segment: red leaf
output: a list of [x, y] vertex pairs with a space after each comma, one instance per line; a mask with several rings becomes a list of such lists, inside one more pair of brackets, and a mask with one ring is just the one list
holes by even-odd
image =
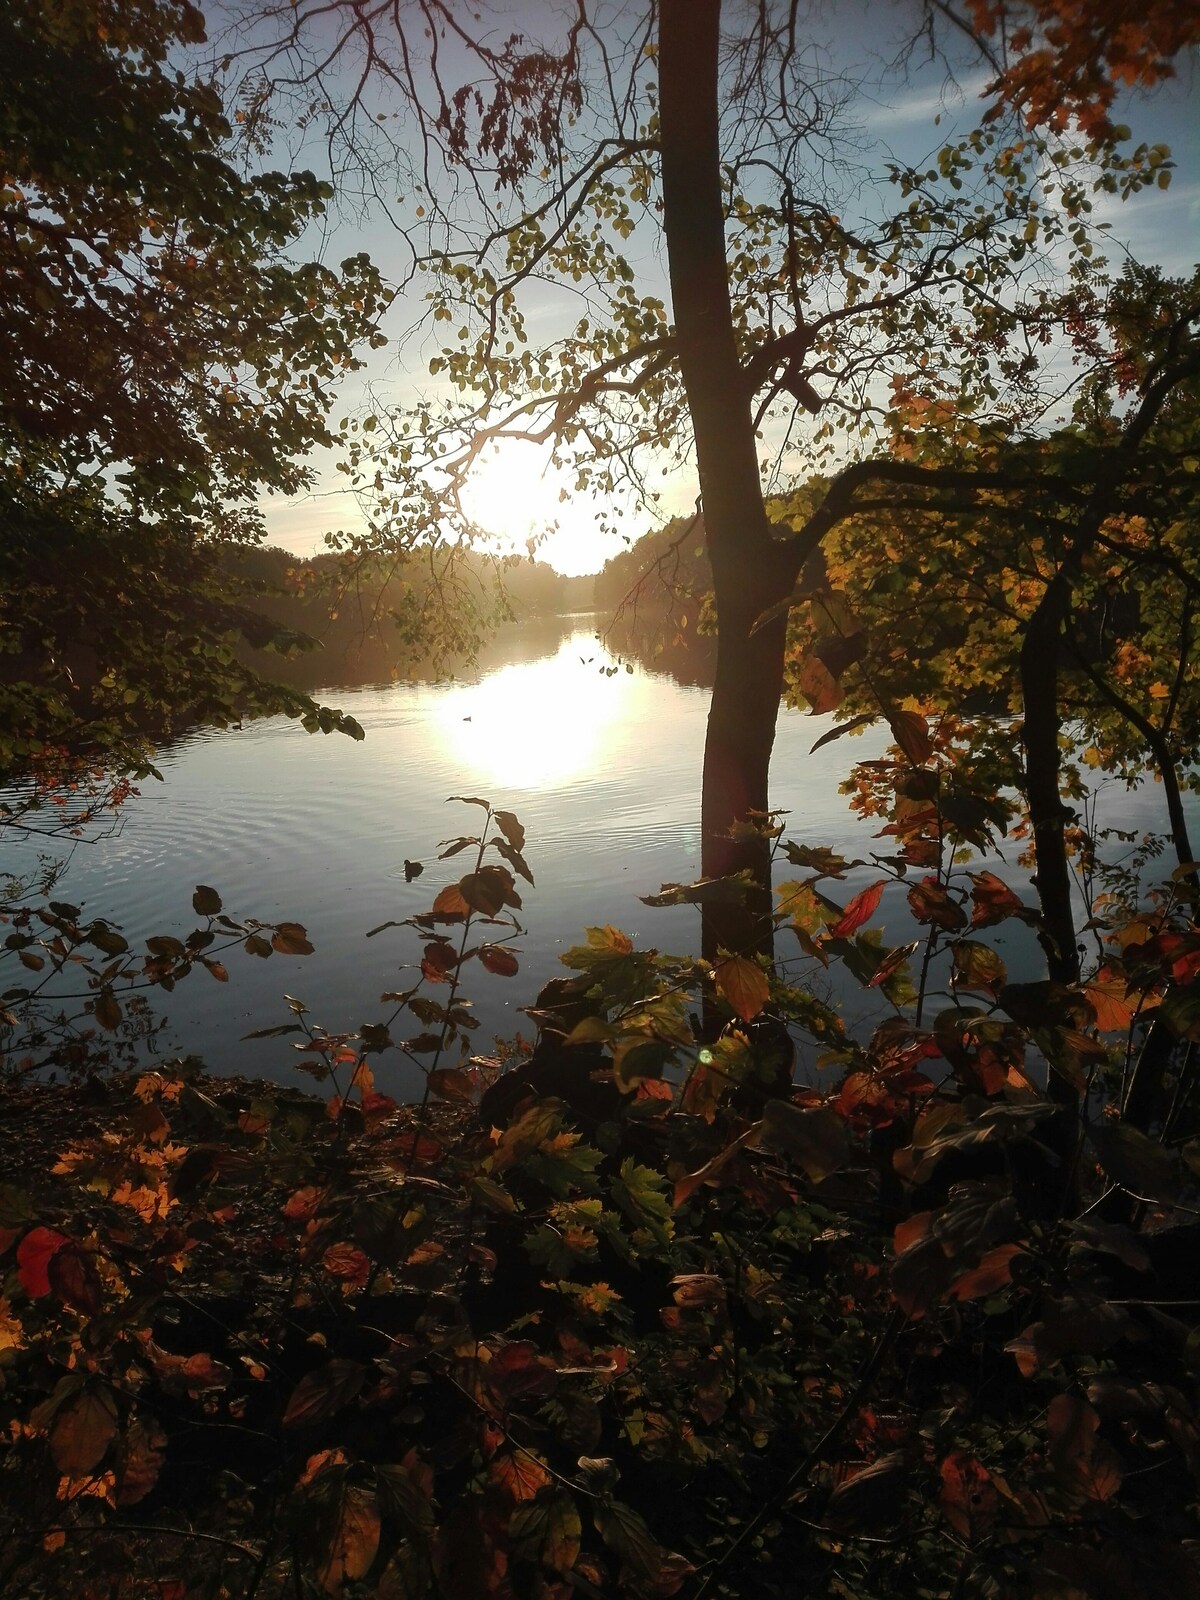
[[991, 1476], [979, 1461], [961, 1450], [954, 1450], [943, 1461], [940, 1468], [942, 1484], [939, 1500], [944, 1515], [958, 1534], [969, 1542], [979, 1538], [990, 1529], [1000, 1511], [1000, 1497]]
[[916, 766], [923, 766], [933, 753], [933, 746], [925, 718], [916, 713], [902, 710], [892, 712], [888, 719], [896, 742], [910, 762]]
[[31, 1297], [39, 1298], [50, 1294], [52, 1286], [48, 1274], [49, 1262], [58, 1251], [71, 1242], [66, 1236], [46, 1227], [36, 1227], [26, 1234], [17, 1251], [18, 1274], [22, 1286]]
[[49, 1286], [63, 1302], [86, 1316], [95, 1316], [100, 1312], [102, 1305], [102, 1287], [100, 1278], [91, 1256], [72, 1240], [47, 1257], [46, 1270]]
[[972, 927], [979, 928], [993, 925], [1013, 916], [1025, 915], [1025, 907], [1017, 895], [1000, 878], [990, 871], [969, 874], [973, 885], [972, 896]]
[[844, 909], [842, 917], [829, 929], [830, 936], [836, 938], [849, 937], [867, 922], [877, 909], [887, 880], [880, 880], [855, 896]]
[[907, 894], [908, 903], [917, 921], [924, 924], [933, 924], [949, 931], [958, 931], [966, 926], [967, 918], [962, 908], [939, 882], [936, 877], [929, 876], [911, 888]]
[[478, 958], [485, 970], [496, 975], [508, 977], [515, 976], [519, 969], [519, 963], [512, 951], [503, 946], [489, 944], [481, 946], [478, 952]]

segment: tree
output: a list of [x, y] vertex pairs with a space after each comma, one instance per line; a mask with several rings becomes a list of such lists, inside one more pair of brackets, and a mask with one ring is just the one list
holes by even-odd
[[[913, 468], [888, 457], [885, 396], [921, 387], [939, 366], [952, 375], [958, 407], [978, 422], [1035, 418], [1046, 404], [1040, 348], [1063, 336], [1093, 269], [1088, 213], [1093, 184], [1122, 195], [1170, 175], [1164, 149], [1121, 151], [1116, 129], [1099, 128], [1081, 169], [1062, 142], [999, 132], [999, 122], [942, 148], [928, 173], [891, 166], [883, 192], [857, 204], [838, 127], [839, 87], [815, 71], [794, 5], [725, 17], [718, 0], [632, 10], [601, 36], [586, 5], [574, 7], [556, 39], [492, 43], [484, 26], [448, 3], [420, 7], [429, 53], [403, 15], [334, 4], [319, 39], [292, 8], [272, 44], [249, 46], [261, 106], [283, 82], [336, 106], [337, 165], [359, 160], [370, 185], [410, 191], [388, 207], [403, 223], [412, 263], [409, 286], [455, 334], [429, 366], [451, 398], [431, 397], [360, 438], [350, 458], [358, 483], [378, 496], [362, 549], [470, 531], [459, 490], [488, 444], [511, 439], [544, 444], [575, 476], [577, 490], [608, 494], [624, 482], [649, 501], [648, 470], [695, 453], [715, 598], [719, 654], [703, 771], [703, 871], [714, 878], [747, 869], [760, 887], [749, 908], [707, 911], [707, 946], [751, 947], [768, 926], [768, 770], [786, 651], [785, 604], [807, 559], [870, 482], [899, 484]], [[771, 521], [762, 453], [801, 428], [810, 468], [830, 465], [827, 494], [800, 526]], [[582, 315], [539, 346], [529, 342], [527, 291], [541, 277], [582, 296]], [[662, 233], [669, 266], [672, 317], [625, 242]], [[415, 119], [417, 147], [368, 145], [368, 130], [400, 103]], [[1072, 251], [1071, 281], [1056, 285], [1043, 269], [1047, 247], [1062, 242]], [[1009, 8], [957, 19], [982, 46]]]
[[325, 727], [354, 725], [299, 695], [275, 692], [235, 664], [230, 640], [240, 631], [285, 649], [296, 642], [263, 622], [222, 580], [216, 557], [223, 546], [260, 536], [259, 495], [301, 487], [312, 475], [302, 456], [315, 444], [332, 442], [326, 419], [337, 377], [359, 364], [355, 346], [371, 339], [387, 297], [374, 267], [361, 255], [337, 270], [293, 257], [303, 229], [321, 213], [330, 191], [309, 172], [242, 177], [232, 159], [229, 123], [215, 85], [180, 61], [204, 41], [204, 17], [188, 0], [74, 1], [14, 0], [0, 18], [0, 582], [2, 615], [0, 771], [12, 776], [61, 745], [134, 768], [145, 758], [141, 737], [195, 719], [226, 722], [259, 710], [283, 710]]

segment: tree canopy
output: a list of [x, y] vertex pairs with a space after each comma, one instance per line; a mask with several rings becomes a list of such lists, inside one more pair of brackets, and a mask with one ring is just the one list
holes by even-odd
[[245, 625], [263, 643], [270, 632], [218, 581], [213, 554], [223, 544], [261, 536], [260, 495], [293, 490], [309, 481], [308, 450], [332, 439], [326, 419], [338, 378], [358, 364], [388, 297], [376, 270], [360, 255], [336, 270], [298, 257], [303, 231], [320, 215], [331, 192], [309, 172], [241, 175], [232, 155], [231, 127], [216, 85], [182, 61], [205, 38], [202, 12], [189, 3], [51, 4], [19, 0], [0, 17], [0, 492], [3, 500], [3, 770], [18, 770], [49, 747], [84, 742], [117, 761], [132, 760], [138, 730], [194, 719], [225, 721], [268, 705], [331, 727], [338, 719], [298, 696], [276, 695], [234, 664], [228, 638]]

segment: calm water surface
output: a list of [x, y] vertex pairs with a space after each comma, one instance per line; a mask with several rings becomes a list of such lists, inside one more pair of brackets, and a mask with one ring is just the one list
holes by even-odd
[[[457, 878], [472, 858], [437, 861], [437, 842], [475, 830], [482, 813], [446, 797], [477, 794], [517, 813], [527, 829], [526, 854], [538, 886], [522, 884], [521, 976], [504, 980], [473, 966], [467, 991], [481, 1019], [477, 1047], [532, 1025], [519, 1013], [587, 924], [613, 923], [641, 943], [677, 953], [695, 948], [699, 931], [691, 908], [648, 909], [638, 896], [699, 876], [699, 779], [708, 693], [643, 669], [602, 674], [611, 661], [595, 639], [591, 618], [517, 629], [504, 643], [508, 659], [471, 682], [330, 690], [322, 697], [353, 714], [367, 731], [365, 741], [309, 735], [282, 717], [236, 731], [195, 733], [160, 756], [164, 783], [146, 782], [114, 837], [77, 847], [58, 893], [120, 924], [131, 942], [153, 933], [186, 933], [195, 925], [189, 898], [197, 882], [216, 886], [230, 915], [303, 922], [317, 951], [312, 957], [260, 960], [233, 950], [226, 958], [231, 981], [220, 986], [199, 970], [160, 1002], [170, 1021], [174, 1048], [201, 1054], [214, 1070], [283, 1078], [295, 1059], [287, 1040], [242, 1042], [246, 1031], [288, 1020], [284, 993], [300, 996], [325, 1028], [345, 1031], [382, 1016], [379, 995], [408, 981], [421, 944], [413, 929], [392, 929], [367, 940], [368, 928], [427, 909], [438, 887]], [[773, 804], [789, 809], [788, 836], [869, 859], [875, 826], [853, 818], [837, 788], [853, 760], [881, 752], [889, 737], [884, 729], [808, 752], [832, 720], [786, 711], [781, 715], [773, 769]], [[1116, 791], [1104, 817], [1112, 826], [1162, 827], [1155, 791], [1132, 797]], [[889, 943], [913, 937], [901, 890], [892, 890], [881, 908]], [[17, 872], [35, 864], [34, 846], [6, 848], [4, 866]], [[1013, 976], [1030, 957], [1019, 936], [1005, 952]], [[842, 899], [879, 875], [869, 866], [851, 874]], [[406, 885], [404, 859], [424, 862], [424, 875]]]

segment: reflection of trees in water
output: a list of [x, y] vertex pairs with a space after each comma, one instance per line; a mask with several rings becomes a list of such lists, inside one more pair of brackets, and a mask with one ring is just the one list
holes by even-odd
[[573, 625], [559, 620], [560, 613], [592, 604], [592, 578], [566, 579], [542, 562], [495, 563], [468, 551], [440, 570], [416, 559], [353, 571], [325, 556], [303, 562], [279, 549], [242, 552], [234, 560], [234, 575], [256, 587], [256, 607], [272, 619], [315, 641], [313, 648], [289, 657], [244, 648], [244, 659], [265, 677], [295, 688], [350, 687], [395, 681], [434, 681], [470, 675], [514, 659], [513, 650], [534, 650], [530, 660], [553, 650]]

